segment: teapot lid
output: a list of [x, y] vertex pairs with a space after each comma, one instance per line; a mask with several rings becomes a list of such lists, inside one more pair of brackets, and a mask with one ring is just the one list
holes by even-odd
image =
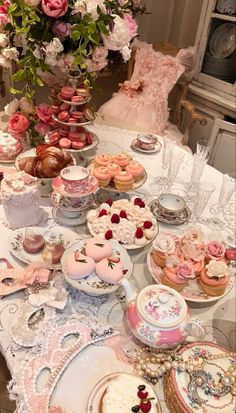
[[167, 328], [173, 327], [179, 324], [183, 321], [187, 314], [187, 306], [185, 301], [181, 295], [175, 290], [164, 285], [159, 285], [151, 285], [143, 289], [139, 294], [137, 300], [137, 308], [140, 316], [148, 322], [156, 326]]

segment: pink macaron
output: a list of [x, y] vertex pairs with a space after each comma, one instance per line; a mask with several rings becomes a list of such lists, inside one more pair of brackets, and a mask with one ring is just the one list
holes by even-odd
[[75, 91], [74, 88], [73, 88], [69, 86], [66, 86], [62, 87], [60, 94], [61, 96], [67, 98], [65, 99], [70, 99], [75, 95]]
[[82, 119], [84, 116], [83, 111], [75, 111], [75, 110], [71, 112], [71, 116], [75, 118], [76, 119]]
[[85, 97], [76, 95], [71, 98], [71, 102], [76, 103], [82, 103], [85, 99]]
[[65, 110], [69, 111], [70, 107], [72, 106], [66, 103], [62, 103], [60, 107], [61, 110]]
[[69, 119], [67, 121], [68, 123], [73, 124], [77, 124], [78, 122], [78, 120], [73, 117], [69, 117]]
[[58, 143], [61, 138], [60, 134], [58, 132], [54, 131], [55, 132], [51, 132], [49, 135], [49, 138], [50, 144], [55, 145]]
[[62, 121], [67, 121], [69, 119], [69, 115], [70, 116], [68, 111], [61, 111], [58, 115], [58, 119]]
[[75, 149], [79, 149], [77, 150], [83, 149], [85, 145], [84, 144], [83, 142], [79, 141], [72, 141], [72, 148]]
[[74, 132], [70, 132], [68, 136], [68, 138], [72, 140], [73, 141], [79, 141], [80, 139], [80, 133], [75, 131]]
[[59, 136], [66, 137], [67, 137], [69, 133], [70, 132], [66, 129], [61, 128], [56, 131], [61, 135]]
[[61, 138], [59, 142], [59, 146], [63, 149], [70, 149], [72, 144], [70, 140], [66, 138]]
[[56, 105], [52, 105], [50, 108], [52, 114], [56, 114], [57, 115], [60, 111], [60, 107]]
[[93, 142], [93, 134], [91, 132], [87, 132], [86, 135], [86, 137], [88, 145], [91, 145]]

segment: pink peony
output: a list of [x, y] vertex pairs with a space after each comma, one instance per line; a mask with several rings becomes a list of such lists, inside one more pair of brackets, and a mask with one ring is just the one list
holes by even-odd
[[34, 128], [39, 134], [44, 135], [48, 134], [51, 129], [49, 125], [42, 122], [41, 122], [37, 124]]
[[108, 50], [104, 47], [97, 47], [94, 51], [92, 57], [93, 64], [94, 63], [95, 63], [97, 67], [97, 71], [102, 70], [105, 66], [106, 68], [108, 61], [107, 63]]
[[25, 133], [28, 128], [30, 123], [29, 122], [28, 118], [24, 116], [21, 112], [15, 112], [15, 113], [11, 115], [8, 121], [8, 130], [13, 136], [17, 138], [21, 137]]
[[192, 266], [191, 262], [186, 261], [182, 263], [181, 263], [178, 268], [177, 271], [177, 275], [181, 278], [194, 278], [193, 266]]
[[109, 36], [106, 36], [102, 34], [102, 39], [105, 47], [110, 50], [118, 51], [122, 49], [127, 45], [128, 45], [131, 39], [130, 32], [129, 24], [124, 19], [117, 15], [111, 15], [114, 17], [113, 24], [114, 24], [113, 29], [109, 34]]
[[217, 241], [212, 241], [210, 242], [209, 242], [206, 248], [206, 254], [208, 258], [217, 260], [221, 260], [225, 255], [225, 248], [223, 244]]
[[0, 32], [3, 31], [4, 28], [7, 23], [9, 22], [6, 9], [4, 6], [0, 6]]
[[46, 124], [51, 124], [52, 119], [52, 115], [50, 107], [50, 105], [43, 103], [39, 105], [36, 110], [37, 115], [40, 120], [41, 121]]
[[126, 13], [124, 16], [124, 20], [128, 28], [130, 36], [130, 39], [133, 39], [138, 34], [137, 31], [138, 26], [136, 22], [130, 14]]
[[45, 14], [51, 17], [57, 18], [62, 16], [65, 15], [68, 9], [68, 0], [42, 0], [42, 9]]
[[69, 24], [66, 23], [62, 21], [58, 20], [57, 20], [53, 23], [52, 27], [52, 30], [53, 34], [59, 38], [62, 42], [64, 41], [66, 37], [70, 35], [70, 28]]
[[9, 8], [11, 6], [11, 2], [8, 0], [4, 0], [4, 4], [6, 8]]

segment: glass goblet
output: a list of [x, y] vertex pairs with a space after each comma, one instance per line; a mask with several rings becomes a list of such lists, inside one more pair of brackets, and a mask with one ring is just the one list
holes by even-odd
[[208, 140], [205, 139], [201, 139], [197, 141], [197, 146], [196, 153], [200, 156], [206, 160], [208, 160], [210, 153], [210, 148]]
[[206, 182], [200, 182], [198, 185], [196, 192], [196, 198], [193, 207], [193, 220], [195, 225], [198, 222], [204, 223], [201, 219], [203, 213], [211, 196], [215, 189], [215, 187], [213, 184]]
[[163, 138], [162, 153], [162, 176], [158, 177], [154, 179], [154, 183], [161, 185], [165, 185], [167, 181], [167, 177], [164, 176], [166, 171], [174, 149], [175, 143], [175, 142], [168, 138], [164, 136]]
[[173, 184], [173, 183], [177, 176], [179, 172], [181, 164], [182, 164], [185, 153], [178, 151], [175, 150], [170, 160], [169, 164], [167, 180], [167, 186], [166, 188], [168, 192], [171, 188]]

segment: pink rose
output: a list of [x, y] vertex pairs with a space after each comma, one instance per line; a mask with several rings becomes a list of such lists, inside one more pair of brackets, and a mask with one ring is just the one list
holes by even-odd
[[192, 242], [190, 242], [183, 245], [182, 245], [181, 249], [184, 256], [186, 260], [190, 259], [197, 262], [203, 260], [205, 257], [204, 244], [196, 244]]
[[178, 268], [177, 271], [177, 275], [181, 278], [194, 278], [194, 274], [193, 267], [191, 263], [191, 262], [186, 261], [182, 263], [181, 263]]
[[130, 14], [126, 13], [125, 12], [124, 19], [124, 20], [129, 29], [130, 39], [131, 39], [138, 35], [137, 30], [138, 26], [136, 22]]
[[62, 21], [58, 20], [54, 22], [52, 26], [52, 30], [53, 34], [59, 38], [62, 43], [64, 41], [66, 37], [70, 35], [70, 28], [69, 24], [66, 23]]
[[11, 6], [11, 2], [8, 0], [4, 0], [4, 4], [6, 8], [9, 8]]
[[232, 261], [236, 261], [236, 250], [234, 249], [227, 249], [225, 255], [227, 260]]
[[50, 105], [43, 103], [39, 105], [36, 110], [37, 115], [40, 120], [41, 121], [46, 124], [51, 124], [52, 120], [52, 115]]
[[9, 21], [7, 14], [7, 11], [5, 7], [4, 6], [0, 6], [0, 32], [3, 31], [3, 30], [5, 26]]
[[29, 126], [29, 121], [21, 112], [17, 112], [13, 114], [12, 114], [9, 119], [8, 122], [8, 130], [13, 136], [18, 137], [22, 136], [25, 133]]
[[39, 134], [43, 135], [47, 135], [48, 133], [51, 129], [49, 125], [42, 122], [38, 123], [34, 128]]
[[68, 0], [42, 0], [42, 9], [45, 14], [51, 17], [57, 18], [62, 16], [65, 15], [68, 9]]
[[221, 243], [217, 241], [213, 241], [209, 242], [206, 248], [206, 254], [208, 258], [217, 260], [221, 260], [225, 255], [225, 248], [222, 243]]

